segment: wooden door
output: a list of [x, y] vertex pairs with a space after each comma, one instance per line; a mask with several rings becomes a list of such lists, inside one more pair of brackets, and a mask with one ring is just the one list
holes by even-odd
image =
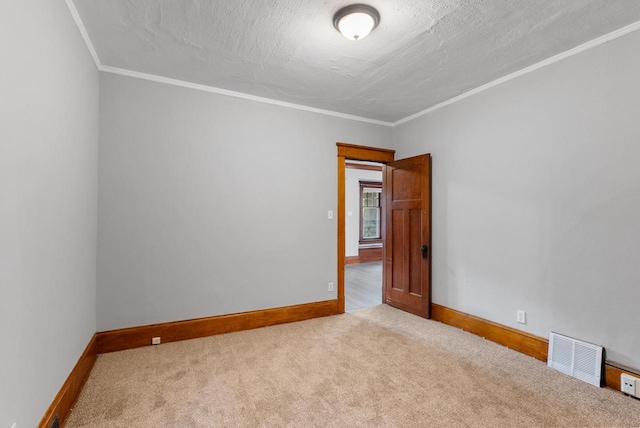
[[383, 268], [384, 284], [383, 301], [387, 304], [425, 318], [430, 318], [431, 218], [431, 156], [427, 154], [388, 163], [385, 168], [383, 196], [385, 201], [383, 222], [384, 226], [384, 263]]

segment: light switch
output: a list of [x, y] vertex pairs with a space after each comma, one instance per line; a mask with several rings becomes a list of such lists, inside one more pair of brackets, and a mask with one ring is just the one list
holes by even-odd
[[352, 216], [353, 212], [352, 214], [352, 211], [348, 211], [348, 216]]
[[328, 219], [330, 220], [334, 218], [333, 211], [334, 210], [328, 210]]

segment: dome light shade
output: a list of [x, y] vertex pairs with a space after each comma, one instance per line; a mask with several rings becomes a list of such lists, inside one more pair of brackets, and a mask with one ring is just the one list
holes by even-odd
[[334, 27], [339, 31], [348, 39], [356, 41], [364, 38], [378, 25], [380, 18], [378, 11], [374, 8], [370, 6], [362, 4], [355, 4], [343, 8], [334, 15]]

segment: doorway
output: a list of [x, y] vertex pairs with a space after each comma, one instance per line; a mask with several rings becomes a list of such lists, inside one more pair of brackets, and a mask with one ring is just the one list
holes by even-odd
[[346, 238], [345, 265], [345, 311], [349, 312], [382, 304], [382, 289], [383, 229], [382, 218], [383, 196], [382, 190], [383, 164], [374, 162], [348, 160], [346, 164], [345, 179], [346, 216], [345, 234]]
[[[337, 211], [338, 227], [338, 291], [338, 313], [345, 313], [345, 276], [346, 254], [346, 219], [347, 215], [346, 202], [346, 162], [360, 161], [376, 163], [382, 165], [394, 161], [395, 150], [359, 146], [340, 142], [337, 143], [338, 153], [338, 207]], [[381, 226], [384, 227], [384, 219]]]
[[395, 150], [352, 145], [338, 142], [338, 152], [338, 277], [338, 313], [345, 313], [346, 217], [348, 213], [346, 207], [346, 178], [345, 173], [347, 160], [373, 162], [383, 164], [383, 185], [384, 201], [381, 211], [381, 224], [383, 247], [383, 260], [382, 264], [383, 284], [381, 295], [382, 302], [426, 318], [430, 317], [431, 273], [431, 156], [427, 154], [395, 161]]

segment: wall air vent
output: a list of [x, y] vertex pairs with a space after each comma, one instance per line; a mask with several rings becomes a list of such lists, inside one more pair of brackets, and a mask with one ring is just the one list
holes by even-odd
[[548, 366], [553, 368], [561, 372], [591, 384], [598, 387], [602, 386], [603, 358], [603, 347], [592, 344], [551, 332], [549, 340], [548, 361]]

